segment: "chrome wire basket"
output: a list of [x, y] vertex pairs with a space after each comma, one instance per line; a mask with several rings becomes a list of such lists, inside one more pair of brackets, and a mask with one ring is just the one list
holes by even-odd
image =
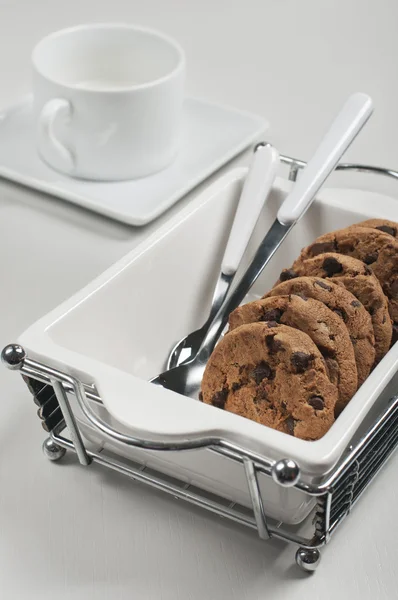
[[[333, 470], [316, 482], [308, 483], [301, 473], [298, 465], [289, 457], [276, 462], [255, 454], [239, 446], [216, 437], [179, 443], [163, 442], [154, 443], [144, 439], [134, 438], [112, 427], [93, 410], [92, 405], [101, 406], [102, 401], [94, 386], [85, 384], [74, 377], [28, 357], [22, 347], [12, 343], [3, 350], [2, 359], [6, 366], [21, 373], [38, 407], [38, 415], [48, 436], [43, 445], [44, 454], [52, 461], [60, 460], [67, 450], [74, 451], [83, 467], [96, 463], [224, 517], [255, 529], [261, 539], [278, 538], [297, 544], [296, 562], [304, 571], [313, 572], [320, 562], [320, 548], [326, 544], [396, 448], [398, 440], [398, 397], [388, 392], [379, 404], [382, 408], [373, 412]], [[127, 446], [156, 451], [187, 451], [197, 448], [203, 448], [242, 465], [251, 499], [251, 509], [210, 493], [179, 479], [173, 478], [126, 459], [119, 459], [105, 451], [92, 451], [86, 447], [69, 400], [70, 393], [75, 396], [79, 407], [87, 420], [103, 437], [112, 439]], [[259, 484], [259, 476], [270, 477], [281, 487], [294, 487], [314, 497], [316, 505], [305, 523], [298, 526], [287, 525], [269, 518], [262, 497]], [[336, 170], [368, 172], [398, 179], [398, 171], [357, 164], [339, 164]], [[289, 180], [295, 181], [300, 170], [306, 166], [305, 162], [281, 155], [281, 162], [289, 166]]]

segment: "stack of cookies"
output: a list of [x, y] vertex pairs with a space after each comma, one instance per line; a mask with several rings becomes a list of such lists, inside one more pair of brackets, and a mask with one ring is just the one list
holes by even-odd
[[304, 249], [291, 267], [283, 270], [276, 285], [260, 299], [237, 308], [230, 316], [228, 332], [216, 347], [209, 360], [203, 377], [201, 397], [205, 403], [224, 409], [304, 440], [316, 440], [324, 435], [378, 362], [382, 359], [398, 336], [398, 224], [391, 221], [372, 219], [322, 236]]

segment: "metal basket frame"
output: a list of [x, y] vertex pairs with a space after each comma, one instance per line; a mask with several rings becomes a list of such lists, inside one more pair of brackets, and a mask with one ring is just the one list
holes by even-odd
[[[51, 460], [60, 460], [68, 449], [74, 451], [83, 467], [96, 463], [215, 513], [257, 530], [260, 539], [279, 538], [299, 545], [296, 555], [296, 563], [307, 572], [314, 572], [320, 561], [320, 548], [325, 545], [378, 472], [396, 448], [398, 441], [398, 396], [393, 397], [365, 433], [352, 445], [331, 472], [318, 483], [308, 483], [302, 475], [298, 465], [288, 457], [276, 462], [221, 438], [207, 437], [179, 443], [163, 442], [132, 437], [115, 429], [97, 415], [89, 404], [89, 400], [101, 405], [102, 401], [93, 385], [85, 385], [75, 377], [29, 358], [19, 345], [11, 344], [2, 351], [2, 361], [10, 368], [20, 372], [33, 395], [43, 427], [49, 435], [43, 445], [44, 454]], [[104, 437], [126, 445], [147, 450], [165, 451], [186, 451], [203, 448], [242, 464], [252, 504], [252, 511], [221, 497], [210, 494], [183, 481], [172, 478], [131, 461], [118, 460], [102, 451], [94, 452], [86, 448], [67, 395], [74, 394], [80, 409], [92, 427]], [[294, 487], [316, 498], [311, 535], [305, 537], [294, 528], [267, 518], [258, 481], [259, 474], [272, 478], [278, 484], [285, 487]], [[341, 163], [335, 169], [374, 173], [398, 179], [398, 171], [359, 164]], [[288, 180], [295, 181], [305, 162], [286, 156], [280, 156], [281, 162], [290, 166]]]

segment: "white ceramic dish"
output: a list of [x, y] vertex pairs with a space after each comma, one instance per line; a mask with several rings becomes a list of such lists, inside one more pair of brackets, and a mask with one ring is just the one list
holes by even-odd
[[85, 181], [63, 175], [47, 166], [38, 156], [35, 144], [34, 123], [32, 113], [32, 99], [30, 95], [13, 107], [0, 113], [0, 176], [21, 184], [55, 196], [129, 225], [142, 226], [156, 218], [203, 180], [261, 137], [268, 125], [264, 119], [255, 115], [192, 98], [185, 99], [183, 107], [181, 142], [178, 156], [171, 166], [158, 173], [144, 178], [127, 181], [108, 182]]
[[[69, 300], [28, 329], [19, 340], [31, 356], [75, 375], [86, 383], [94, 382], [104, 403], [104, 413], [118, 426], [122, 425], [130, 434], [148, 439], [178, 440], [205, 435], [217, 435], [274, 460], [286, 457], [296, 460], [308, 481], [321, 477], [336, 464], [366, 416], [398, 369], [398, 344], [394, 346], [363, 385], [327, 434], [316, 442], [303, 441], [148, 383], [147, 379], [161, 370], [169, 350], [183, 334], [198, 327], [206, 315], [223, 250], [246, 169], [236, 169], [221, 178], [149, 239]], [[323, 192], [277, 253], [252, 290], [252, 295], [261, 295], [272, 286], [282, 267], [291, 264], [302, 246], [322, 233], [371, 217], [396, 218], [397, 200], [373, 193], [354, 190], [333, 189]], [[189, 453], [165, 454], [132, 450], [123, 451], [111, 444], [115, 450], [169, 473], [244, 504], [249, 504], [242, 469], [204, 451]], [[299, 490], [281, 488], [264, 476], [261, 483], [267, 513], [272, 517], [291, 523], [299, 522], [307, 515], [313, 501]], [[291, 184], [278, 178], [252, 237], [247, 254], [251, 254], [273, 219]], [[100, 444], [104, 441], [90, 427], [85, 427], [86, 436]]]

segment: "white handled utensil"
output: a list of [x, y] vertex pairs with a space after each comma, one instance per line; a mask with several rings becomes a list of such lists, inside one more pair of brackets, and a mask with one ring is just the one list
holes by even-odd
[[187, 362], [161, 374], [150, 381], [191, 397], [198, 392], [206, 363], [218, 340], [227, 322], [230, 312], [239, 305], [280, 245], [294, 226], [312, 204], [316, 194], [341, 157], [370, 117], [373, 111], [372, 101], [370, 97], [364, 94], [353, 94], [347, 101], [337, 116], [323, 140], [280, 209], [276, 219], [261, 243], [249, 266], [230, 295], [225, 298], [217, 313], [209, 325], [197, 354]]
[[277, 217], [279, 222], [284, 225], [291, 225], [298, 221], [304, 214], [311, 204], [314, 197], [326, 179], [334, 169], [341, 157], [358, 134], [373, 112], [373, 104], [371, 98], [363, 93], [357, 93], [350, 96], [342, 109], [335, 119], [318, 147], [316, 152], [302, 172], [289, 195], [279, 210]]
[[254, 154], [251, 165], [245, 180], [222, 262], [221, 271], [214, 292], [209, 316], [205, 324], [199, 329], [182, 338], [171, 351], [167, 364], [167, 369], [171, 369], [192, 357], [196, 354], [207, 331], [209, 325], [218, 311], [229, 290], [255, 226], [275, 179], [279, 163], [279, 153], [272, 145], [258, 146]]
[[236, 273], [259, 216], [275, 180], [279, 164], [279, 153], [275, 148], [268, 144], [264, 146], [259, 146], [255, 152], [252, 162], [245, 180], [223, 259], [221, 271], [226, 275], [232, 276]]

